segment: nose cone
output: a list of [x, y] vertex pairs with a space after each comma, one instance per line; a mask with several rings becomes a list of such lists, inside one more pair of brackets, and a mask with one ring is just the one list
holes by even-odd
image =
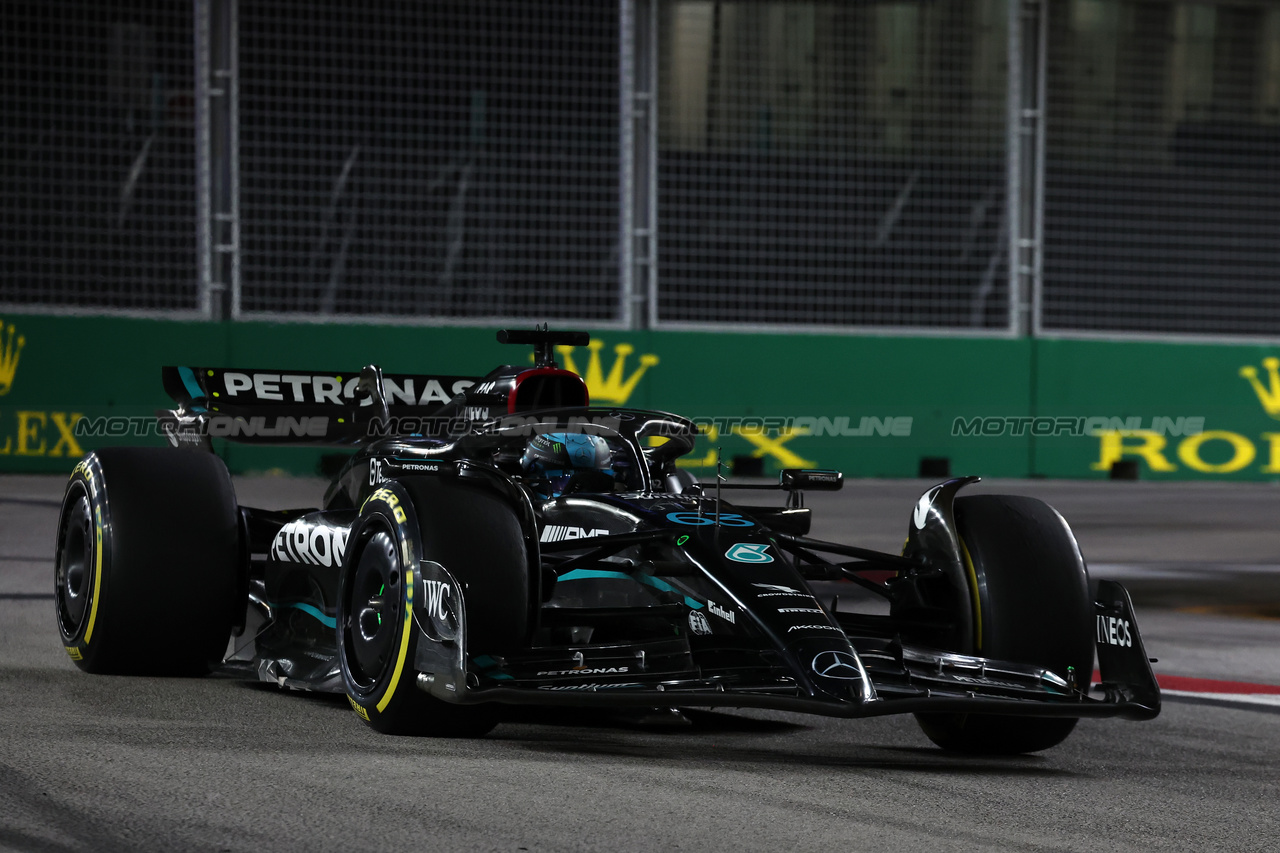
[[848, 641], [834, 636], [830, 641], [813, 639], [795, 645], [788, 650], [798, 673], [810, 684], [818, 696], [825, 695], [839, 700], [862, 703], [876, 700], [875, 692], [864, 665]]

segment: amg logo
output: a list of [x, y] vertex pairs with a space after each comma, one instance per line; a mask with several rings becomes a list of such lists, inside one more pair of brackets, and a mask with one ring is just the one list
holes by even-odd
[[447, 583], [440, 581], [424, 580], [425, 593], [424, 600], [427, 614], [437, 620], [443, 622], [446, 617], [443, 600], [451, 595], [451, 588]]
[[712, 601], [708, 600], [707, 604], [708, 608], [708, 612], [721, 618], [731, 623], [735, 623], [735, 614], [731, 611], [724, 608]]
[[580, 527], [553, 525], [547, 525], [543, 530], [540, 541], [545, 543], [556, 542], [567, 540], [588, 538], [609, 535], [609, 531], [605, 529], [587, 529]]
[[629, 671], [629, 667], [624, 666], [620, 667], [610, 667], [582, 668], [565, 670], [545, 671], [538, 672], [537, 676], [596, 675], [602, 675], [621, 674]]
[[1133, 643], [1129, 621], [1120, 618], [1098, 615], [1096, 619], [1097, 629], [1097, 642], [1106, 644], [1125, 647], [1131, 647]]
[[274, 538], [270, 553], [277, 561], [340, 567], [345, 551], [349, 531], [310, 523], [299, 519], [283, 525]]

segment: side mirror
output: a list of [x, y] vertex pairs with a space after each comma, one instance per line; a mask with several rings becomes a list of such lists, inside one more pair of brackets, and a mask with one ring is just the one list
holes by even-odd
[[375, 365], [368, 365], [361, 369], [357, 386], [358, 397], [371, 399], [374, 410], [373, 415], [385, 421], [389, 419], [389, 412], [386, 398], [381, 369]]
[[843, 484], [843, 474], [839, 471], [828, 469], [783, 469], [780, 473], [779, 482], [781, 489], [788, 491], [812, 490], [817, 491], [840, 491]]

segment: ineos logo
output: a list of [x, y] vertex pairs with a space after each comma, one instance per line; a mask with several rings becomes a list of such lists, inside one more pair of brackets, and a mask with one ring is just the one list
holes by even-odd
[[862, 680], [863, 672], [857, 658], [852, 653], [841, 651], [824, 651], [815, 656], [811, 665], [814, 672], [823, 677], [842, 680]]

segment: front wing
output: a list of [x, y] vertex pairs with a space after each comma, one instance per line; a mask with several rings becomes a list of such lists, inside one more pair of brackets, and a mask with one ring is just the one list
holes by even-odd
[[[441, 700], [461, 704], [496, 702], [513, 704], [605, 707], [755, 707], [851, 718], [915, 712], [945, 712], [1057, 717], [1120, 717], [1135, 720], [1152, 719], [1160, 713], [1160, 692], [1141, 641], [1128, 592], [1120, 584], [1104, 580], [1097, 583], [1095, 613], [1099, 682], [1092, 683], [1092, 673], [1071, 674], [1072, 682], [1036, 666], [909, 646], [894, 640], [848, 633], [856, 653], [852, 661], [833, 657], [829, 663], [834, 677], [795, 678], [797, 668], [819, 669], [834, 652], [807, 651], [801, 656], [773, 653], [774, 665], [720, 672], [696, 666], [686, 640], [674, 639], [616, 645], [539, 648], [508, 657], [469, 657], [465, 641], [466, 608], [461, 596], [449, 598], [428, 610], [416, 610], [418, 687]], [[421, 563], [423, 581], [439, 581], [456, 588], [456, 580], [438, 563]]]

